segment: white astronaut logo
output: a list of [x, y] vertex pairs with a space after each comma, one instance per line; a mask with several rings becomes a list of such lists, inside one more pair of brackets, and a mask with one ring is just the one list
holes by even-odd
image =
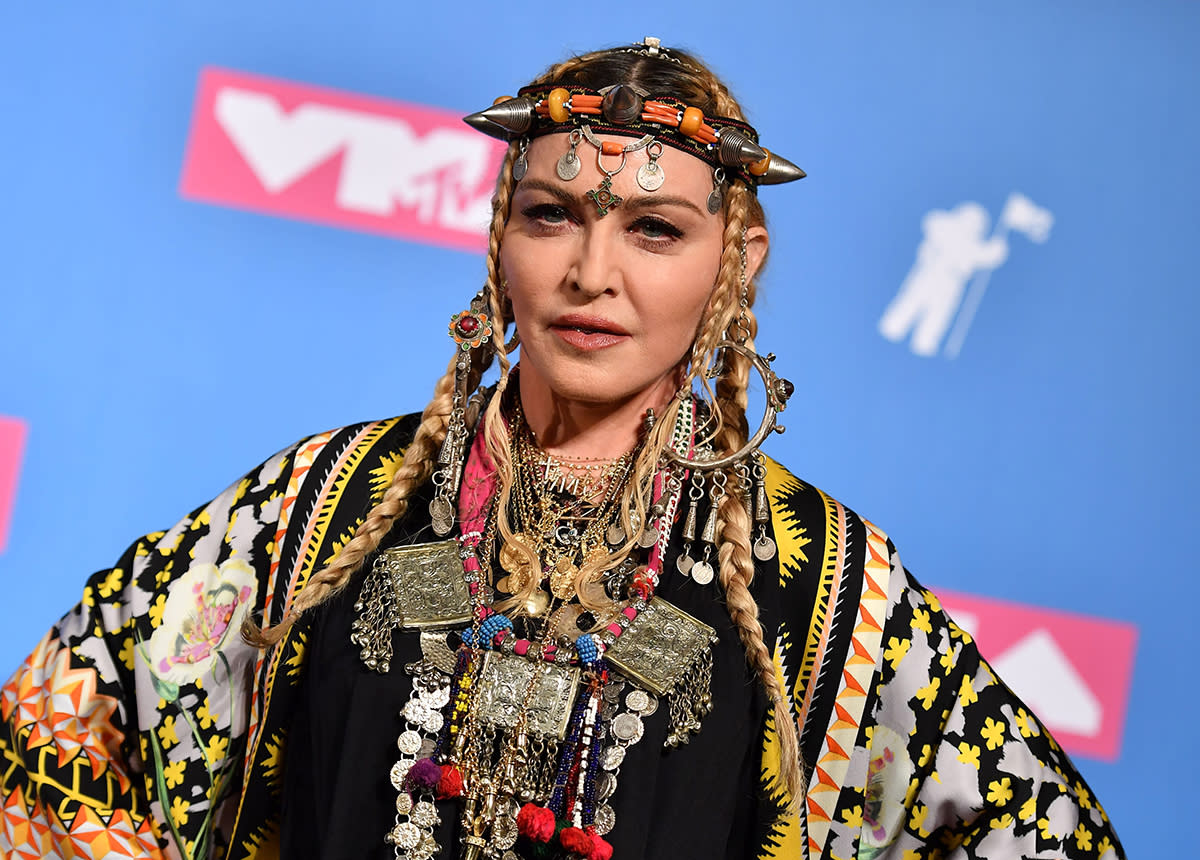
[[1008, 235], [1015, 230], [1038, 244], [1047, 241], [1054, 219], [1052, 213], [1038, 206], [1021, 193], [1010, 194], [992, 233], [988, 235], [989, 215], [982, 205], [965, 201], [949, 211], [933, 210], [922, 219], [923, 238], [914, 265], [879, 321], [879, 331], [890, 340], [898, 342], [911, 335], [910, 348], [916, 355], [933, 356], [942, 348], [943, 354], [952, 359], [958, 355], [993, 272], [1006, 261], [1009, 253]]

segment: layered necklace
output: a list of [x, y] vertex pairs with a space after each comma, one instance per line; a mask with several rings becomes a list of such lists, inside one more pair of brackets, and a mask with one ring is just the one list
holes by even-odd
[[[633, 473], [634, 452], [611, 460], [570, 460], [541, 451], [517, 410], [511, 421], [513, 484], [508, 514], [512, 538], [500, 541], [494, 472], [480, 432], [466, 462], [459, 508], [462, 534], [456, 539], [382, 551], [364, 583], [352, 636], [366, 664], [381, 672], [390, 668], [391, 634], [396, 627], [421, 630], [422, 659], [404, 666], [413, 679], [413, 692], [400, 714], [399, 755], [389, 775], [397, 794], [395, 821], [386, 836], [398, 859], [427, 860], [441, 853], [433, 834], [441, 818], [434, 800], [460, 798], [460, 829], [464, 860], [570, 856], [609, 860], [613, 850], [605, 838], [617, 818], [610, 803], [627, 750], [643, 737], [643, 721], [668, 700], [671, 746], [684, 743], [710, 709], [712, 629], [654, 595], [686, 475], [664, 467], [655, 478], [645, 524], [629, 523], [638, 533], [634, 552], [621, 552], [626, 542], [619, 504]], [[691, 443], [692, 408], [676, 423], [674, 444], [686, 453]], [[495, 604], [496, 592], [526, 596], [515, 608], [501, 613]], [[585, 588], [599, 611], [584, 610], [576, 592]]]

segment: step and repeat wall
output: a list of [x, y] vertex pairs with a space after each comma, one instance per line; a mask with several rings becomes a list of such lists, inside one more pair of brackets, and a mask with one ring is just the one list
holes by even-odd
[[802, 390], [768, 453], [889, 531], [909, 568], [933, 588], [1009, 682], [1046, 720], [1104, 801], [1133, 857], [1174, 849], [1200, 756], [1174, 724], [1200, 705], [1186, 669], [1197, 643], [1194, 594], [1198, 410], [1197, 92], [1200, 7], [1186, 3], [812, 6], [774, 0], [752, 8], [676, 1], [608, 7], [487, 4], [473, 0], [422, 8], [399, 3], [213, 3], [10, 11], [0, 76], [5, 202], [0, 358], [0, 674], [7, 676], [50, 624], [78, 599], [85, 576], [112, 563], [134, 536], [168, 526], [275, 450], [322, 428], [421, 409], [452, 353], [446, 321], [479, 288], [489, 197], [502, 147], [459, 121], [571, 52], [656, 36], [706, 57], [740, 97], [766, 144], [809, 171], [803, 182], [763, 190], [773, 244], [760, 295], [760, 348], [778, 353], [776, 367]]

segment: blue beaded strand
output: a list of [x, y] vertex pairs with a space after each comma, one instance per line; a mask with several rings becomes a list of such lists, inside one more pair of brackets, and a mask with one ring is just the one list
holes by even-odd
[[494, 613], [480, 623], [477, 631], [472, 628], [468, 628], [462, 632], [461, 638], [468, 646], [482, 648], [490, 650], [494, 648], [493, 638], [502, 630], [513, 630], [513, 623], [507, 616], [501, 613]]
[[575, 641], [575, 648], [581, 663], [585, 668], [594, 669], [599, 657], [599, 651], [591, 634], [581, 634]]

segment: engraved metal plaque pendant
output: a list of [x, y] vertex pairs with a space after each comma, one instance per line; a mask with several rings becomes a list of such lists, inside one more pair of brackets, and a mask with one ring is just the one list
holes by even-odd
[[468, 623], [472, 616], [471, 603], [456, 540], [436, 542], [388, 549], [381, 553], [375, 564], [375, 570], [387, 575], [392, 585], [401, 628], [453, 627]]
[[651, 601], [607, 651], [605, 657], [617, 669], [657, 695], [662, 696], [673, 690], [679, 681], [717, 639], [712, 628], [661, 598], [655, 596]]
[[477, 703], [479, 716], [485, 723], [508, 729], [515, 727], [527, 706], [526, 731], [564, 739], [579, 684], [580, 672], [578, 668], [556, 665], [542, 661], [534, 662], [519, 656], [506, 656], [493, 651], [486, 654], [481, 673]]

